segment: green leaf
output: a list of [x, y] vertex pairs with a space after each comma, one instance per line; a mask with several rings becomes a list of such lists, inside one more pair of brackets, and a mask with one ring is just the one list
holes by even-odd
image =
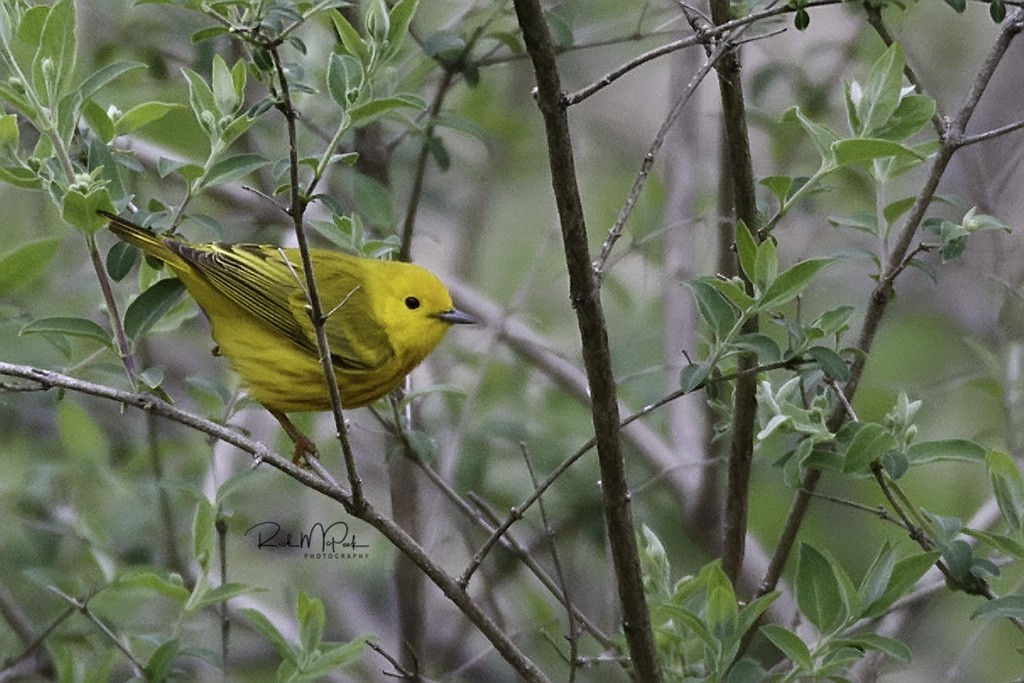
[[815, 122], [805, 115], [799, 107], [793, 107], [783, 114], [782, 121], [797, 121], [809, 135], [820, 155], [823, 168], [834, 166], [834, 154], [832, 150], [833, 145], [840, 140], [838, 135], [826, 126]]
[[688, 393], [692, 391], [698, 386], [703, 383], [710, 373], [712, 367], [707, 364], [697, 364], [691, 363], [684, 367], [680, 373], [680, 387], [684, 392]]
[[418, 5], [418, 0], [398, 0], [389, 11], [389, 27], [387, 35], [387, 46], [384, 55], [384, 60], [389, 60], [396, 55], [409, 32], [409, 27]]
[[154, 682], [171, 680], [171, 674], [173, 665], [181, 650], [180, 642], [176, 637], [162, 643], [151, 655], [145, 666], [145, 680]]
[[220, 118], [214, 96], [210, 87], [200, 75], [191, 69], [183, 68], [182, 72], [188, 82], [190, 106], [197, 121], [211, 139], [216, 139], [218, 135], [217, 123]]
[[870, 465], [882, 457], [887, 451], [895, 449], [897, 444], [891, 433], [881, 425], [876, 423], [866, 423], [859, 429], [848, 447], [845, 456], [843, 469], [844, 473], [866, 473]]
[[556, 46], [560, 49], [566, 49], [571, 47], [574, 43], [574, 37], [570, 21], [558, 11], [551, 9], [544, 12], [544, 17]]
[[746, 312], [752, 309], [756, 303], [755, 299], [746, 292], [745, 283], [736, 276], [728, 280], [715, 277], [713, 278], [704, 278], [702, 281], [715, 288], [742, 312]]
[[896, 562], [893, 568], [885, 590], [880, 597], [869, 604], [861, 611], [860, 618], [869, 619], [880, 616], [886, 612], [899, 598], [903, 597], [930, 568], [940, 556], [938, 552], [922, 552], [904, 558]]
[[723, 339], [740, 318], [738, 312], [719, 291], [703, 280], [697, 279], [685, 283], [693, 291], [700, 314], [709, 325], [717, 339]]
[[298, 615], [300, 630], [300, 643], [303, 650], [309, 653], [316, 651], [322, 641], [325, 619], [325, 611], [322, 601], [317, 598], [311, 598], [300, 592], [298, 599]]
[[769, 311], [790, 302], [802, 293], [810, 284], [816, 275], [826, 267], [834, 263], [835, 259], [829, 258], [816, 258], [800, 262], [780, 274], [763, 294], [758, 303], [759, 310]]
[[237, 180], [269, 164], [269, 160], [259, 154], [240, 154], [222, 160], [213, 164], [206, 173], [201, 184], [201, 188], [208, 188], [220, 184]]
[[331, 18], [340, 39], [343, 47], [347, 52], [355, 57], [363, 64], [369, 64], [371, 57], [370, 51], [366, 43], [359, 33], [348, 21], [341, 12], [335, 11], [331, 13]]
[[36, 172], [26, 167], [16, 166], [9, 166], [5, 167], [0, 167], [0, 181], [6, 182], [16, 187], [24, 189], [39, 189], [42, 185], [41, 179]]
[[110, 333], [99, 325], [88, 319], [73, 317], [48, 317], [33, 321], [24, 326], [18, 334], [22, 335], [31, 334], [56, 335], [78, 338], [96, 342], [105, 347], [114, 348]]
[[161, 156], [157, 162], [157, 172], [160, 177], [164, 178], [170, 174], [176, 172], [190, 182], [202, 176], [203, 168], [197, 164], [181, 160], [171, 159]]
[[[740, 266], [747, 279], [754, 283], [756, 276], [756, 262], [758, 251], [758, 245], [746, 223], [742, 219], [738, 221], [736, 228], [736, 242], [739, 261]], [[764, 240], [767, 242], [772, 240]]]
[[1024, 559], [1024, 544], [1009, 536], [965, 528], [962, 532], [984, 543], [1010, 557], [1016, 559]]
[[229, 116], [235, 113], [241, 105], [241, 93], [236, 90], [236, 85], [232, 70], [227, 66], [226, 62], [220, 54], [214, 54], [211, 69], [211, 86], [215, 107], [218, 117]]
[[989, 10], [990, 16], [994, 22], [998, 24], [1002, 23], [1006, 15], [1006, 7], [1003, 0], [990, 0], [989, 5]]
[[781, 204], [789, 197], [790, 191], [793, 185], [793, 178], [789, 176], [769, 176], [759, 180], [759, 182], [770, 190], [775, 196]]
[[972, 614], [970, 618], [973, 619], [980, 617], [1000, 617], [1016, 619], [1020, 619], [1024, 618], [1024, 595], [1008, 595], [987, 601], [977, 608]]
[[913, 206], [917, 198], [913, 197], [907, 197], [894, 201], [883, 208], [883, 215], [888, 224], [891, 224]]
[[842, 166], [870, 161], [877, 159], [891, 157], [903, 157], [924, 160], [923, 156], [916, 151], [899, 143], [888, 140], [873, 138], [852, 138], [839, 141], [832, 146], [837, 164]]
[[167, 577], [162, 576], [155, 573], [146, 571], [145, 572], [123, 575], [117, 578], [113, 585], [119, 588], [136, 588], [154, 592], [172, 599], [181, 604], [185, 603], [190, 595], [189, 590], [184, 586], [180, 576], [173, 574]]
[[871, 135], [888, 123], [899, 104], [903, 79], [903, 72], [905, 60], [903, 50], [899, 43], [894, 42], [879, 58], [872, 67], [857, 106], [857, 114], [863, 126], [863, 136]]
[[184, 108], [181, 104], [150, 101], [134, 106], [118, 118], [114, 124], [117, 135], [123, 135], [133, 132], [146, 125], [162, 118], [175, 109]]
[[176, 278], [165, 278], [158, 281], [139, 295], [129, 306], [124, 315], [124, 322], [125, 332], [129, 338], [135, 340], [155, 325], [175, 304], [181, 297], [185, 290], [184, 284]]
[[869, 649], [880, 652], [903, 663], [909, 662], [911, 658], [911, 649], [900, 641], [892, 638], [872, 633], [863, 633], [849, 638], [837, 639], [832, 643], [838, 647], [844, 647], [862, 651]]
[[139, 252], [138, 248], [125, 242], [119, 241], [112, 246], [107, 255], [106, 262], [106, 268], [108, 273], [113, 280], [117, 282], [121, 281], [131, 270], [138, 260]]
[[820, 330], [823, 335], [830, 336], [839, 335], [848, 328], [847, 323], [855, 308], [851, 306], [841, 306], [826, 311], [819, 316], [812, 324], [815, 329]]
[[48, 238], [23, 244], [0, 256], [0, 296], [6, 295], [19, 287], [29, 284], [46, 272], [57, 251], [60, 239]]
[[106, 188], [94, 184], [86, 193], [74, 187], [66, 192], [61, 201], [61, 215], [64, 221], [75, 228], [89, 234], [94, 233], [106, 227], [108, 221], [97, 213], [101, 210], [113, 213], [115, 208]]
[[363, 64], [357, 59], [349, 55], [332, 53], [329, 58], [326, 77], [328, 91], [338, 105], [347, 111], [358, 99], [363, 86], [364, 78]]
[[312, 678], [327, 676], [339, 669], [347, 667], [360, 661], [362, 657], [368, 637], [361, 636], [347, 643], [322, 647], [317, 657], [310, 662], [303, 668], [303, 672]]
[[364, 125], [394, 110], [402, 108], [411, 108], [421, 110], [426, 108], [425, 101], [413, 95], [400, 95], [372, 100], [355, 107], [350, 111], [352, 125]]
[[828, 348], [820, 346], [815, 346], [807, 349], [807, 352], [827, 375], [840, 382], [846, 382], [849, 377], [849, 368], [845, 361], [836, 353], [832, 350]]
[[963, 13], [966, 8], [966, 0], [943, 0], [958, 13]]
[[910, 94], [902, 98], [890, 119], [873, 133], [874, 137], [897, 141], [905, 140], [916, 133], [931, 120], [936, 108], [935, 101], [929, 96], [918, 94]]
[[77, 20], [75, 4], [73, 0], [59, 0], [48, 12], [40, 34], [37, 48], [32, 65], [33, 82], [45, 105], [55, 107], [68, 92], [75, 71], [77, 52], [76, 30]]
[[794, 26], [797, 30], [802, 31], [809, 27], [810, 18], [808, 12], [803, 8], [799, 8], [794, 15]]
[[113, 123], [105, 110], [92, 100], [86, 100], [82, 107], [82, 115], [90, 130], [101, 140], [105, 143], [109, 143], [114, 138], [115, 132], [115, 128]]
[[202, 591], [201, 597], [193, 601], [190, 600], [186, 605], [185, 610], [191, 612], [195, 612], [211, 605], [222, 603], [237, 596], [259, 591], [264, 590], [246, 583], [230, 582]]
[[192, 533], [193, 539], [193, 557], [204, 573], [209, 567], [215, 555], [216, 539], [215, 530], [216, 512], [212, 504], [204, 497], [200, 497], [193, 521]]
[[1018, 532], [1024, 527], [1024, 477], [1013, 458], [1005, 452], [993, 450], [988, 452], [986, 459], [990, 479], [999, 509], [1004, 519], [1011, 530]]
[[426, 37], [423, 49], [427, 55], [437, 60], [443, 64], [452, 63], [462, 54], [466, 46], [465, 40], [457, 31], [449, 29], [442, 29]]
[[105, 86], [117, 78], [126, 73], [139, 69], [146, 68], [146, 63], [131, 61], [120, 61], [103, 66], [85, 79], [78, 88], [84, 99], [88, 99]]
[[960, 439], [945, 439], [918, 443], [910, 446], [906, 451], [911, 465], [917, 465], [941, 461], [984, 462], [986, 455], [986, 450], [976, 442]]
[[840, 592], [840, 585], [831, 563], [826, 557], [810, 545], [803, 543], [800, 547], [796, 583], [796, 594], [798, 605], [801, 611], [815, 626], [821, 634], [828, 634], [842, 623], [846, 616]]
[[281, 657], [294, 666], [299, 666], [295, 650], [274, 625], [264, 614], [252, 608], [243, 607], [240, 611], [272, 645]]
[[896, 553], [887, 540], [882, 546], [866, 572], [858, 589], [861, 602], [863, 606], [871, 606], [884, 594], [890, 582], [896, 562]]
[[791, 661], [801, 670], [809, 672], [813, 670], [813, 659], [809, 649], [799, 636], [783, 627], [773, 624], [768, 624], [761, 627], [761, 632], [770, 641]]
[[760, 292], [764, 292], [768, 289], [778, 276], [778, 261], [777, 248], [773, 239], [769, 238], [762, 241], [757, 247], [755, 260], [753, 281]]
[[762, 333], [751, 333], [742, 335], [735, 340], [734, 346], [738, 349], [755, 353], [760, 363], [772, 363], [781, 359], [782, 353], [778, 344], [770, 337]]

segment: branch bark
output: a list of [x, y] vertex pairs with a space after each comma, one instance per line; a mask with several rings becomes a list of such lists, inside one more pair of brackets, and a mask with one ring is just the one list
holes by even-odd
[[605, 322], [596, 279], [591, 264], [586, 228], [577, 182], [565, 103], [556, 63], [553, 43], [538, 0], [515, 0], [515, 9], [537, 80], [537, 100], [544, 120], [553, 188], [560, 220], [570, 287], [570, 298], [576, 313], [582, 343], [582, 353], [591, 392], [591, 407], [601, 475], [603, 504], [622, 611], [623, 626], [636, 678], [646, 682], [661, 681], [661, 675], [645, 596], [620, 439], [619, 414]]
[[[757, 407], [756, 396], [757, 375], [745, 372], [756, 366], [756, 357], [752, 354], [742, 354], [738, 360], [738, 376], [734, 390], [732, 430], [724, 517], [723, 570], [735, 585], [742, 573], [749, 509], [750, 472], [752, 467], [754, 432]], [[725, 51], [716, 63], [721, 101], [729, 183], [734, 202], [733, 239], [738, 222], [742, 221], [757, 237], [757, 211], [755, 187], [743, 89], [740, 74], [740, 60], [738, 50]], [[729, 0], [711, 0], [712, 21], [719, 26], [730, 21], [731, 9]], [[744, 327], [744, 333], [756, 332], [758, 328], [757, 318], [751, 318]], [[746, 281], [747, 292], [753, 294], [753, 285]]]

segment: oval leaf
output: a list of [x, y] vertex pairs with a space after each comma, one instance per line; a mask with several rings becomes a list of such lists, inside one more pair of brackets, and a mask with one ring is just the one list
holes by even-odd
[[160, 320], [178, 300], [185, 290], [184, 284], [176, 278], [165, 278], [157, 282], [136, 298], [125, 312], [124, 321], [125, 332], [132, 340], [136, 339]]
[[826, 267], [834, 263], [835, 259], [829, 258], [818, 258], [799, 262], [779, 275], [770, 285], [759, 300], [759, 308], [767, 310], [780, 306], [793, 300], [807, 288], [815, 276]]
[[891, 433], [881, 425], [876, 423], [867, 423], [855, 435], [848, 448], [845, 457], [843, 471], [847, 473], [863, 473], [867, 472], [869, 465], [883, 456], [886, 452], [895, 448], [897, 443]]
[[55, 255], [60, 240], [50, 238], [27, 243], [20, 246], [0, 257], [0, 295], [6, 294], [20, 286], [27, 284], [44, 273]]
[[113, 344], [109, 333], [101, 326], [88, 319], [72, 317], [50, 317], [34, 321], [24, 326], [20, 332], [21, 335], [32, 334], [61, 335], [60, 336], [81, 338], [97, 342], [103, 346], [113, 348]]
[[986, 450], [976, 442], [960, 439], [946, 439], [919, 443], [908, 447], [907, 454], [912, 465], [923, 464], [942, 460], [947, 461], [982, 462], [986, 459]]

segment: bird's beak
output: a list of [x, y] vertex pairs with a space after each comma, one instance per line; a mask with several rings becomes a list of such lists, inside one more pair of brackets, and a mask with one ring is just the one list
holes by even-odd
[[479, 322], [474, 316], [456, 309], [452, 309], [452, 310], [437, 314], [436, 317], [445, 322], [451, 324], [475, 324]]

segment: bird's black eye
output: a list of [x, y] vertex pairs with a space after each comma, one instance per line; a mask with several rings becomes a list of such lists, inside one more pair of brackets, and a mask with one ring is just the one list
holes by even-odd
[[420, 302], [418, 298], [410, 296], [405, 299], [405, 304], [409, 310], [414, 310], [420, 307]]

